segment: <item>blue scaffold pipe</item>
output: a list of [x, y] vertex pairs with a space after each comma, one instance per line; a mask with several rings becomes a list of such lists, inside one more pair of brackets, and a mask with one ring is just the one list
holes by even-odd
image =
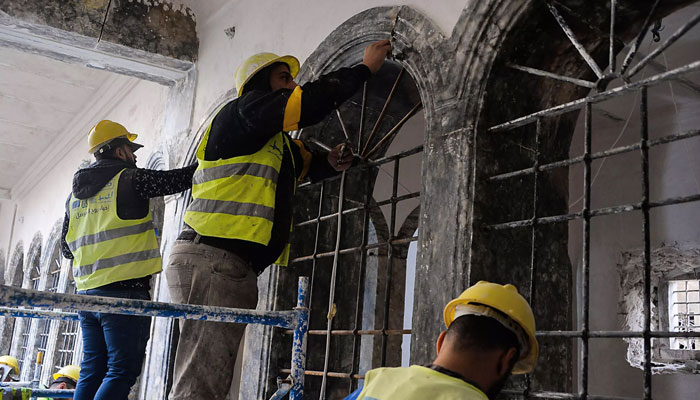
[[284, 398], [291, 389], [293, 385], [286, 383], [281, 385], [280, 386], [276, 392], [271, 396], [269, 400], [280, 400]]
[[70, 313], [58, 311], [35, 310], [5, 307], [0, 307], [0, 314], [16, 317], [39, 319], [73, 320], [78, 320], [78, 313]]
[[54, 398], [52, 399], [61, 398], [73, 398], [75, 390], [73, 389], [31, 389], [31, 399], [42, 398]]
[[64, 310], [79, 311], [79, 310], [119, 314], [175, 318], [181, 318], [195, 320], [269, 325], [289, 329], [296, 329], [298, 311], [260, 311], [248, 309], [240, 309], [212, 306], [167, 303], [142, 300], [114, 298], [109, 297], [65, 294], [36, 291], [4, 285], [0, 285], [0, 304], [11, 307], [37, 307], [50, 309], [57, 308]]
[[291, 400], [303, 400], [303, 395], [306, 357], [307, 338], [309, 319], [308, 299], [309, 285], [309, 281], [308, 277], [299, 277], [297, 306], [295, 309], [297, 316], [296, 326], [294, 330], [293, 339], [292, 357], [291, 370], [292, 386], [289, 396]]

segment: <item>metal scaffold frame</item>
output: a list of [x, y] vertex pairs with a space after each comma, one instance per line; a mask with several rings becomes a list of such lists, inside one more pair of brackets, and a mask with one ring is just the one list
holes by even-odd
[[[309, 282], [308, 277], [300, 277], [298, 282], [297, 305], [292, 311], [264, 311], [184, 304], [177, 304], [129, 299], [44, 292], [18, 288], [0, 284], [0, 303], [5, 306], [0, 308], [0, 314], [16, 317], [47, 319], [76, 320], [78, 314], [61, 311], [47, 311], [54, 309], [74, 311], [90, 311], [128, 315], [187, 319], [204, 321], [268, 325], [293, 330], [292, 363], [290, 374], [286, 380], [280, 380], [279, 390], [273, 395], [272, 399], [283, 399], [288, 393], [290, 400], [303, 400], [305, 362], [309, 315], [308, 302]], [[48, 390], [38, 389], [38, 379], [33, 382], [20, 382], [12, 384], [0, 383], [0, 391], [21, 387], [31, 391], [32, 398], [46, 396], [57, 398], [71, 398], [74, 390]], [[26, 309], [17, 307], [35, 307], [40, 309]]]

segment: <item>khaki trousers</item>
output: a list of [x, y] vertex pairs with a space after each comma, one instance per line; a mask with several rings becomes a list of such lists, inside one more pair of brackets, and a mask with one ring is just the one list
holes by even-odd
[[[200, 243], [177, 241], [173, 247], [165, 273], [172, 302], [180, 303], [254, 309], [257, 304], [257, 276], [247, 263], [233, 253]], [[246, 325], [221, 322], [211, 322], [188, 320], [179, 320], [180, 333], [175, 360], [173, 383], [168, 400], [191, 400], [195, 399], [224, 400], [231, 385], [237, 353]]]

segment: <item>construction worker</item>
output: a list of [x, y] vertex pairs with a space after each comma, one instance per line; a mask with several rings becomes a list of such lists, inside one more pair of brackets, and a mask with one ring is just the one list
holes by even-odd
[[[75, 365], [66, 365], [57, 372], [52, 375], [53, 380], [49, 386], [49, 389], [65, 390], [76, 389], [78, 378], [79, 380], [80, 367]], [[50, 398], [40, 398], [37, 400], [50, 400]]]
[[[257, 303], [257, 277], [269, 264], [287, 265], [292, 224], [292, 199], [297, 183], [306, 177], [316, 181], [348, 168], [353, 159], [349, 146], [339, 145], [327, 153], [312, 153], [300, 140], [292, 140], [287, 133], [319, 122], [357, 91], [370, 76], [379, 70], [391, 49], [389, 40], [370, 44], [365, 50], [363, 63], [350, 68], [342, 68], [299, 87], [294, 81], [299, 69], [299, 61], [292, 56], [280, 56], [270, 53], [259, 53], [245, 60], [234, 73], [238, 97], [224, 106], [213, 119], [205, 133], [197, 152], [199, 166], [194, 176], [192, 193], [193, 199], [185, 214], [186, 225], [172, 249], [166, 272], [172, 302], [254, 309]], [[198, 399], [225, 399], [233, 376], [234, 364], [245, 325], [185, 320], [180, 322], [180, 334], [175, 362], [171, 400]]]
[[442, 332], [437, 341], [437, 358], [428, 366], [413, 365], [407, 368], [381, 368], [368, 371], [365, 377], [365, 385], [344, 400], [410, 400], [414, 399], [451, 400], [487, 400], [496, 398], [511, 374], [522, 374], [531, 372], [535, 366], [538, 354], [538, 344], [535, 337], [535, 320], [530, 306], [513, 285], [502, 285], [481, 281], [463, 292], [460, 296], [448, 303], [444, 310], [444, 318], [447, 330]]
[[8, 355], [4, 355], [0, 357], [0, 382], [8, 382], [19, 381], [20, 377], [20, 370], [18, 360], [14, 357]]
[[[89, 151], [97, 160], [87, 167], [79, 170], [74, 175], [72, 192], [66, 204], [66, 214], [64, 219], [62, 249], [65, 257], [73, 259], [73, 277], [79, 294], [146, 300], [152, 299], [149, 293], [151, 276], [162, 271], [159, 247], [149, 208], [149, 198], [172, 194], [189, 189], [196, 164], [181, 169], [162, 171], [137, 168], [135, 152], [142, 146], [134, 142], [137, 136], [118, 123], [106, 120], [97, 123], [88, 134]], [[150, 317], [79, 311], [83, 348], [80, 377], [76, 388], [75, 399], [105, 399], [114, 400], [127, 399], [130, 388], [140, 374], [150, 329]]]

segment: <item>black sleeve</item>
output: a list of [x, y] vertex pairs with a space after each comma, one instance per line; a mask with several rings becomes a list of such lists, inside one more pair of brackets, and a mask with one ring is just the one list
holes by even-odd
[[[314, 81], [304, 84], [301, 88], [300, 104], [295, 105], [301, 109], [298, 116], [287, 116], [296, 129], [302, 128], [319, 122], [357, 91], [363, 83], [372, 75], [367, 66], [361, 64], [351, 68], [343, 68], [322, 76]], [[260, 148], [275, 134], [284, 130], [296, 130], [285, 126], [285, 114], [291, 111], [286, 107], [293, 101], [300, 101], [293, 96], [293, 89], [282, 89], [274, 92], [252, 91], [240, 98], [237, 104], [224, 112], [236, 112], [248, 139], [257, 142]]]
[[64, 218], [62, 227], [61, 242], [61, 251], [64, 257], [68, 259], [73, 259], [74, 257], [70, 249], [67, 244], [66, 239], [65, 239], [68, 232], [70, 216], [69, 213], [69, 209], [71, 196], [69, 196], [66, 202]]
[[192, 178], [198, 164], [196, 163], [183, 168], [164, 171], [144, 169], [139, 168], [125, 171], [125, 173], [132, 171], [131, 179], [135, 195], [142, 199], [146, 199], [168, 195], [184, 191], [190, 189], [192, 185]]

